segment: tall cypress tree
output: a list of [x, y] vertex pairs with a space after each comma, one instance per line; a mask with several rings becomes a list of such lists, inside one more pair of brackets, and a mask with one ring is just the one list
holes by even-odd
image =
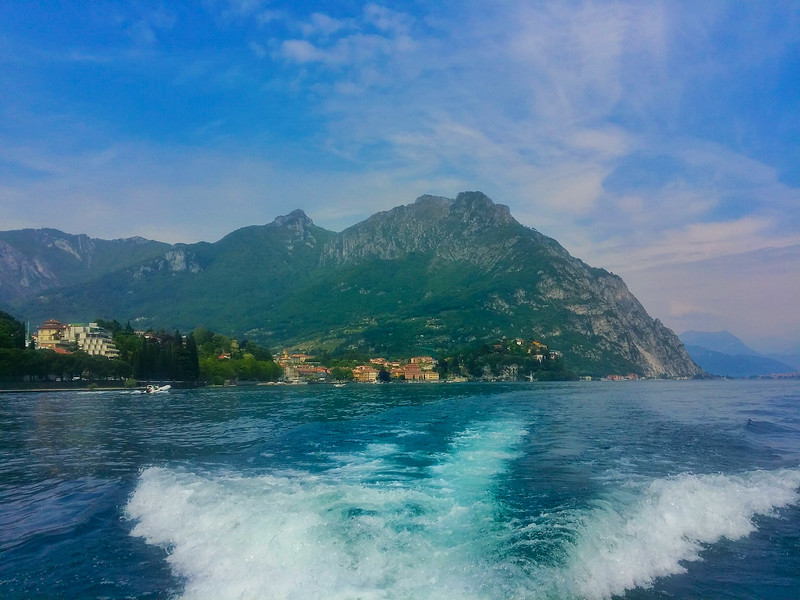
[[199, 379], [199, 359], [197, 345], [193, 333], [190, 333], [187, 338], [186, 343], [185, 352], [187, 359], [188, 367], [187, 372], [189, 380], [195, 380]]

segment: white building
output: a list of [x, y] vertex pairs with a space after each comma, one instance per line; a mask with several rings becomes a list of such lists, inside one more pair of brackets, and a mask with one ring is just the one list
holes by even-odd
[[98, 355], [110, 358], [117, 358], [119, 353], [108, 331], [99, 327], [96, 323], [91, 323], [87, 326], [79, 323], [77, 324], [69, 324], [66, 328], [63, 338], [64, 340], [77, 343], [78, 348], [90, 355]]

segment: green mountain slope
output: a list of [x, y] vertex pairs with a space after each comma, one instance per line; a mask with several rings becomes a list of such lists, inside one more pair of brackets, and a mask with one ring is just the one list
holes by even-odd
[[590, 267], [567, 253], [556, 241], [518, 223], [507, 209], [478, 192], [466, 192], [453, 199], [423, 195], [415, 203], [382, 212], [337, 234], [315, 226], [301, 210], [264, 225], [240, 229], [214, 244], [175, 245], [160, 255], [75, 286], [62, 287], [24, 304], [29, 318], [107, 316], [144, 326], [185, 328], [202, 325], [218, 331], [251, 338], [274, 347], [295, 346], [333, 350], [351, 348], [394, 356], [441, 351], [506, 336], [537, 339], [562, 352], [568, 365], [578, 372], [596, 374], [636, 372], [645, 375], [693, 376], [700, 373], [676, 336], [659, 322], [651, 319], [618, 276]]
[[19, 297], [35, 294], [44, 290], [87, 282], [125, 267], [135, 265], [166, 251], [170, 245], [137, 237], [124, 239], [108, 240], [93, 239], [85, 235], [72, 235], [53, 229], [23, 230], [0, 232], [0, 302], [9, 302]]

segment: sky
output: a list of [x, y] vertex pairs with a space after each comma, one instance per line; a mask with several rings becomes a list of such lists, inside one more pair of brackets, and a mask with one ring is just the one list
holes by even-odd
[[800, 348], [800, 2], [640, 1], [621, 2], [436, 0], [399, 2], [239, 0], [54, 2], [5, 0], [0, 5], [0, 230], [47, 227], [109, 239], [136, 235], [167, 242], [215, 241], [241, 226], [264, 224], [301, 207], [317, 225], [337, 231], [426, 193], [454, 197], [461, 191], [479, 190], [511, 210], [516, 220], [558, 240], [574, 256], [620, 275], [649, 312], [674, 330], [730, 331], [761, 352]]

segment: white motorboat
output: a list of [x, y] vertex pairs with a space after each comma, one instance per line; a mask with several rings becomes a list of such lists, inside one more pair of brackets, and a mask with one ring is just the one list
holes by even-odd
[[171, 387], [170, 385], [156, 386], [148, 385], [140, 392], [144, 394], [160, 393], [168, 391]]

